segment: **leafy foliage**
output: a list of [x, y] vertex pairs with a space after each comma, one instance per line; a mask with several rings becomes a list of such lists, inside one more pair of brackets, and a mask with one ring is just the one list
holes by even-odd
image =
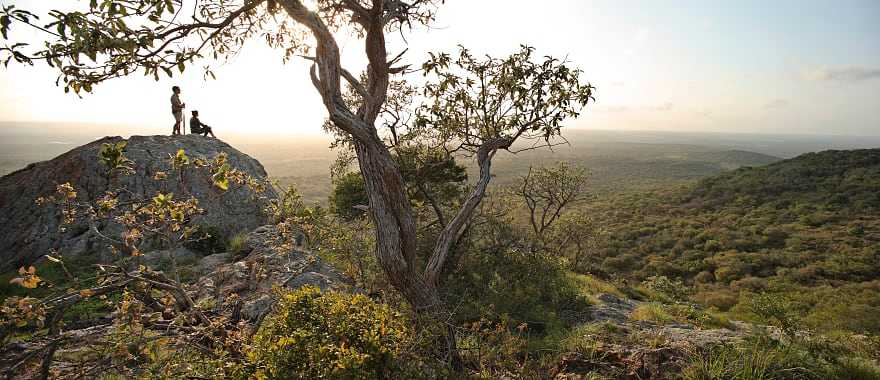
[[103, 143], [99, 153], [99, 158], [101, 162], [108, 170], [108, 174], [112, 174], [115, 172], [120, 172], [123, 174], [129, 174], [133, 173], [133, 162], [124, 156], [124, 150], [127, 145], [127, 141], [121, 141], [115, 144]]
[[354, 217], [363, 213], [362, 210], [355, 209], [355, 206], [367, 206], [369, 203], [361, 174], [357, 172], [349, 172], [333, 179], [333, 188], [329, 200], [330, 207], [331, 211], [341, 216], [348, 218]]
[[538, 63], [533, 59], [534, 48], [522, 45], [519, 51], [505, 58], [479, 58], [462, 46], [455, 56], [446, 53], [432, 54], [430, 60], [423, 64], [422, 70], [433, 79], [424, 87], [424, 95], [429, 101], [418, 110], [416, 124], [418, 128], [431, 128], [430, 135], [441, 143], [459, 141], [462, 150], [476, 152], [476, 148], [488, 141], [500, 138], [510, 139], [510, 143], [522, 136], [526, 140], [542, 138], [549, 143], [549, 139], [560, 134], [561, 122], [568, 117], [577, 117], [582, 106], [592, 99], [594, 87], [580, 83], [581, 72], [552, 57], [547, 57]]
[[408, 337], [411, 333], [400, 315], [383, 305], [377, 304], [362, 295], [350, 295], [331, 293], [321, 293], [317, 288], [307, 287], [300, 290], [282, 295], [275, 311], [267, 317], [254, 338], [252, 349], [246, 352], [255, 377], [271, 379], [308, 378], [347, 378], [356, 379], [379, 378], [393, 378], [405, 363], [399, 362], [398, 357], [405, 350]]

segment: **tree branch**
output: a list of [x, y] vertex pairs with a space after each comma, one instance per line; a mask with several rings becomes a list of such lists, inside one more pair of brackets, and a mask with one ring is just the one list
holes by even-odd
[[480, 169], [480, 175], [478, 180], [471, 192], [459, 211], [440, 233], [426, 267], [426, 281], [431, 284], [437, 284], [449, 251], [451, 247], [458, 239], [463, 230], [463, 228], [473, 215], [474, 211], [484, 197], [488, 184], [491, 179], [491, 161], [498, 149], [509, 147], [512, 142], [510, 138], [496, 138], [488, 141], [479, 148], [477, 155], [478, 164]]

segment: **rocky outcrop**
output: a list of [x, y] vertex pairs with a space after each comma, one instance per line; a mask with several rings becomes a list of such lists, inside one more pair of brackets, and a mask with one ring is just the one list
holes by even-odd
[[226, 299], [234, 294], [241, 300], [241, 314], [244, 319], [251, 321], [257, 321], [270, 310], [275, 301], [275, 289], [296, 289], [308, 285], [315, 286], [323, 290], [345, 291], [352, 289], [351, 281], [319, 258], [296, 246], [283, 236], [275, 226], [262, 226], [249, 233], [242, 253], [247, 255], [237, 260], [231, 254], [218, 254], [205, 257], [199, 267], [203, 271], [209, 271], [193, 285], [197, 302], [202, 303], [223, 304]]
[[[104, 246], [85, 225], [74, 226], [59, 234], [59, 211], [52, 205], [37, 206], [35, 198], [52, 194], [57, 184], [70, 182], [76, 190], [78, 200], [91, 201], [111, 187], [104, 167], [98, 158], [102, 144], [124, 141], [122, 137], [106, 137], [74, 149], [51, 160], [32, 164], [0, 178], [0, 254], [0, 271], [32, 262], [56, 248], [66, 255], [73, 255], [100, 250]], [[196, 224], [209, 226], [225, 234], [232, 234], [253, 229], [265, 223], [262, 207], [266, 199], [276, 196], [271, 189], [258, 196], [246, 187], [233, 188], [224, 192], [213, 186], [205, 170], [189, 170], [185, 171], [186, 181], [155, 181], [152, 176], [159, 171], [169, 171], [169, 156], [182, 149], [191, 157], [213, 158], [222, 152], [227, 154], [230, 166], [256, 177], [266, 177], [266, 172], [258, 161], [219, 140], [195, 135], [181, 136], [132, 136], [129, 140], [124, 155], [134, 162], [134, 174], [115, 178], [114, 187], [124, 187], [136, 196], [151, 197], [159, 190], [171, 192], [178, 196], [195, 196], [206, 213], [195, 220]], [[113, 228], [111, 223], [100, 228]]]
[[632, 319], [632, 314], [643, 302], [604, 293], [596, 297], [596, 302], [578, 323], [597, 323], [606, 325], [604, 340], [589, 334], [584, 338], [598, 343], [586, 352], [569, 352], [562, 355], [551, 374], [555, 379], [589, 379], [598, 373], [609, 378], [630, 379], [666, 379], [679, 378], [682, 369], [687, 365], [690, 355], [716, 345], [741, 341], [756, 327], [739, 321], [731, 322], [729, 328], [702, 328], [686, 323], [657, 323]]

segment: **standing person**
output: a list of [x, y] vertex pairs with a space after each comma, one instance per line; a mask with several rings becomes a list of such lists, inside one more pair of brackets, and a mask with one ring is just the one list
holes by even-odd
[[172, 113], [175, 119], [175, 123], [173, 127], [172, 135], [177, 135], [182, 134], [182, 127], [184, 122], [183, 111], [185, 107], [185, 103], [182, 103], [179, 96], [182, 90], [177, 86], [173, 86], [172, 89], [173, 94], [171, 97], [171, 103]]
[[200, 134], [206, 137], [210, 134], [210, 136], [216, 138], [212, 131], [211, 127], [207, 125], [202, 123], [199, 118], [199, 113], [196, 109], [192, 111], [192, 116], [190, 120], [190, 133], [195, 134]]

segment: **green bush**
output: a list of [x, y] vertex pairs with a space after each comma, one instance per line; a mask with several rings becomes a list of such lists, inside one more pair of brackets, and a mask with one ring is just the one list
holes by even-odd
[[672, 280], [665, 276], [651, 276], [641, 283], [641, 287], [645, 290], [651, 300], [666, 303], [670, 303], [682, 301], [687, 297], [688, 289], [680, 280]]
[[653, 303], [644, 303], [635, 308], [631, 314], [630, 319], [638, 321], [644, 321], [651, 322], [663, 325], [673, 321], [673, 316], [666, 310], [662, 304], [651, 302]]
[[268, 379], [363, 379], [394, 378], [403, 368], [398, 356], [402, 351], [410, 333], [402, 317], [388, 307], [374, 302], [365, 296], [336, 293], [321, 293], [316, 287], [307, 287], [282, 295], [274, 312], [267, 316], [253, 340], [253, 344], [247, 355], [252, 377]]
[[692, 354], [689, 363], [683, 370], [682, 377], [687, 380], [720, 380], [724, 379], [761, 380], [777, 379], [784, 380], [794, 379], [801, 380], [875, 380], [880, 379], [880, 369], [875, 360], [860, 356], [851, 356], [861, 354], [845, 348], [831, 355], [817, 355], [807, 346], [797, 343], [784, 343], [765, 336], [752, 336], [744, 343], [715, 346], [705, 351]]
[[710, 307], [714, 307], [721, 311], [727, 311], [736, 305], [739, 299], [738, 294], [726, 289], [720, 289], [722, 290], [710, 291], [706, 291], [698, 293], [693, 296], [693, 300]]
[[716, 346], [704, 353], [692, 356], [690, 364], [682, 371], [682, 377], [686, 380], [721, 380], [730, 379], [753, 380], [790, 379], [823, 379], [820, 369], [811, 368], [807, 366], [816, 364], [802, 352], [782, 347], [775, 347], [760, 343], [735, 346], [729, 345]]
[[757, 316], [761, 322], [771, 324], [780, 328], [784, 332], [791, 337], [795, 336], [801, 323], [801, 314], [796, 306], [787, 298], [783, 296], [775, 294], [753, 294], [744, 296], [748, 298], [747, 306], [750, 312]]
[[247, 234], [243, 233], [238, 233], [229, 240], [227, 244], [227, 251], [234, 255], [238, 254], [244, 250], [247, 240]]
[[510, 318], [511, 325], [527, 324], [530, 332], [542, 335], [561, 329], [567, 322], [567, 316], [581, 314], [589, 305], [589, 301], [573, 277], [569, 276], [558, 257], [540, 252], [531, 252], [508, 249], [493, 252], [478, 248], [461, 253], [458, 269], [451, 274], [445, 283], [447, 287], [447, 298], [455, 309], [457, 322], [470, 322], [485, 317], [497, 319], [505, 315]]
[[353, 218], [363, 213], [363, 212], [354, 208], [354, 206], [363, 205], [367, 205], [369, 201], [366, 193], [364, 181], [362, 175], [358, 172], [350, 172], [334, 179], [332, 192], [329, 197], [329, 203], [331, 211], [336, 214], [348, 218]]

